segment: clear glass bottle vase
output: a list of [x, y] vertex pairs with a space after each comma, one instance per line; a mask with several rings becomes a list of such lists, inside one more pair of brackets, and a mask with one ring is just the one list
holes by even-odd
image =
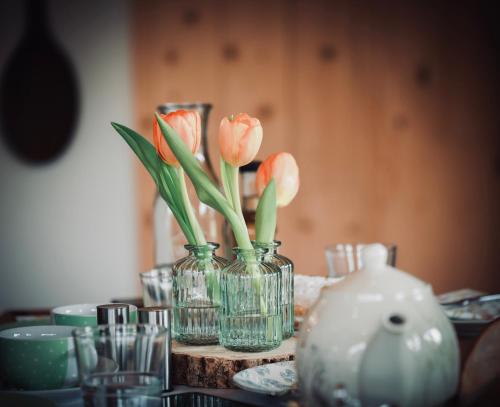
[[281, 271], [275, 264], [265, 262], [264, 256], [267, 250], [258, 248], [253, 250], [244, 250], [235, 248], [236, 259], [221, 272], [220, 342], [220, 344], [230, 350], [255, 352], [268, 350], [278, 347], [282, 341]]
[[283, 324], [282, 328], [283, 334], [283, 339], [291, 338], [294, 334], [294, 266], [292, 261], [288, 258], [278, 253], [278, 249], [281, 245], [280, 241], [275, 240], [271, 243], [261, 243], [253, 241], [252, 243], [255, 248], [259, 248], [266, 249], [265, 261], [272, 263], [279, 267], [281, 271], [281, 287], [282, 293], [281, 297], [282, 303], [282, 320]]
[[185, 247], [189, 254], [175, 263], [173, 267], [173, 286], [172, 291], [174, 322], [174, 337], [178, 342], [195, 345], [217, 344], [219, 340], [219, 320], [218, 316], [221, 303], [220, 280], [221, 271], [229, 264], [226, 260], [215, 255], [215, 251], [220, 245], [209, 242], [206, 246], [186, 245]]

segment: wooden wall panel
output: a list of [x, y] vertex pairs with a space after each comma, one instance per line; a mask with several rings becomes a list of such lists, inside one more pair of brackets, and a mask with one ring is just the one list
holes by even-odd
[[[281, 149], [294, 153], [301, 167], [301, 189], [296, 201], [279, 213], [279, 238], [284, 241], [284, 252], [294, 259], [298, 273], [323, 274], [325, 270], [323, 251], [325, 244], [342, 241], [384, 241], [397, 243], [400, 249], [399, 266], [432, 283], [437, 292], [468, 286], [490, 291], [499, 290], [498, 269], [500, 265], [499, 229], [499, 123], [496, 110], [498, 80], [491, 82], [498, 67], [490, 52], [484, 14], [478, 6], [459, 4], [451, 8], [419, 2], [364, 2], [313, 0], [247, 1], [134, 1], [132, 39], [137, 129], [146, 134], [150, 133], [152, 112], [158, 103], [169, 101], [206, 101], [214, 103], [209, 130], [213, 162], [218, 163], [216, 135], [221, 116], [243, 110], [262, 119], [265, 141], [259, 158]], [[141, 262], [143, 270], [152, 264], [151, 206], [153, 187], [144, 170], [138, 168], [138, 198], [141, 227]]]

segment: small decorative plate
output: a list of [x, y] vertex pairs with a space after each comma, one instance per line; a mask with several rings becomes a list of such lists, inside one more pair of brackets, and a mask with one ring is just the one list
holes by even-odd
[[297, 377], [295, 361], [286, 361], [263, 365], [247, 369], [239, 372], [233, 376], [234, 383], [239, 387], [245, 390], [272, 395], [280, 395], [284, 394], [293, 388], [297, 382]]

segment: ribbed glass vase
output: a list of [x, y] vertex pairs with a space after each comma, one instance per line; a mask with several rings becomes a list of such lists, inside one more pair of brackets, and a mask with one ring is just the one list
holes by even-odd
[[173, 282], [172, 293], [174, 317], [174, 337], [178, 342], [195, 345], [216, 344], [219, 340], [219, 324], [218, 315], [221, 302], [220, 283], [220, 272], [229, 264], [226, 260], [215, 255], [215, 251], [220, 245], [213, 243], [200, 246], [186, 245], [189, 254], [175, 263], [173, 267]]
[[220, 344], [231, 350], [253, 352], [269, 350], [278, 347], [282, 341], [281, 273], [279, 268], [275, 265], [264, 261], [264, 257], [267, 250], [258, 248], [253, 250], [235, 249], [236, 259], [221, 272], [221, 293], [220, 328]]
[[288, 258], [277, 253], [278, 249], [281, 245], [281, 242], [276, 240], [271, 243], [252, 242], [255, 248], [259, 248], [266, 249], [265, 261], [272, 263], [279, 267], [281, 271], [281, 287], [282, 293], [281, 297], [282, 301], [282, 318], [283, 324], [282, 328], [283, 334], [283, 339], [291, 338], [294, 334], [294, 266], [292, 261]]

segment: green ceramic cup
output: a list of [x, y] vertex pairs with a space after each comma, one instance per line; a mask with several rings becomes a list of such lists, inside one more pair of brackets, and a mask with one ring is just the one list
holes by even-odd
[[[56, 325], [79, 326], [77, 327], [86, 326], [97, 326], [97, 313], [96, 308], [98, 304], [76, 304], [74, 305], [70, 305], [54, 308], [51, 312], [52, 321]], [[130, 323], [137, 323], [137, 307], [130, 304]]]
[[52, 320], [55, 325], [78, 326], [97, 326], [96, 308], [97, 304], [76, 304], [74, 305], [70, 305], [54, 308], [51, 312], [51, 316]]
[[48, 390], [74, 386], [78, 383], [76, 358], [74, 348], [74, 344], [71, 333], [73, 328], [69, 326], [39, 325], [7, 329], [0, 332], [0, 375], [1, 381], [11, 388], [29, 390]]

